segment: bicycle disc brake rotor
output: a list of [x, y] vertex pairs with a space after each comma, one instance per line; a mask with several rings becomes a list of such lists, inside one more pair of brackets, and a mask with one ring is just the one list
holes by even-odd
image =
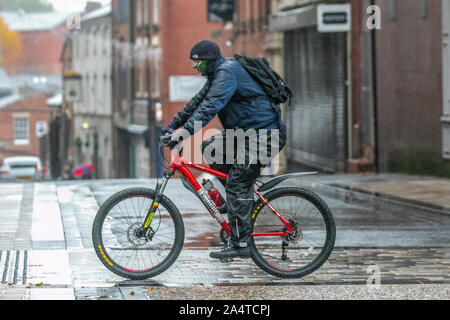
[[149, 239], [145, 236], [140, 235], [142, 228], [142, 224], [138, 222], [133, 224], [128, 228], [127, 233], [127, 238], [130, 243], [135, 247], [140, 247], [145, 245], [148, 243]]
[[291, 220], [289, 221], [293, 229], [293, 233], [283, 238], [283, 242], [286, 244], [298, 244], [303, 238], [303, 233], [299, 225], [295, 221]]

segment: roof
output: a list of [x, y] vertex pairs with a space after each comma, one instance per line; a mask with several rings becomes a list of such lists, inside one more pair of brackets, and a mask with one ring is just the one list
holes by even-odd
[[22, 99], [21, 95], [18, 94], [17, 91], [10, 78], [3, 68], [0, 68], [0, 92], [5, 94], [0, 98], [0, 109], [5, 107]]
[[0, 14], [3, 19], [10, 29], [14, 31], [24, 32], [27, 31], [38, 31], [51, 30], [66, 22], [68, 19], [74, 15], [74, 13], [48, 12], [27, 13], [23, 11], [4, 11], [0, 13]]
[[13, 90], [13, 86], [9, 77], [5, 70], [5, 69], [0, 67], [0, 90]]
[[23, 98], [20, 94], [14, 93], [14, 94], [6, 96], [7, 97], [0, 98], [0, 109], [4, 108], [14, 103], [23, 99]]
[[62, 93], [60, 93], [56, 95], [47, 100], [46, 102], [48, 106], [53, 106], [57, 107], [62, 105], [63, 101], [63, 97]]
[[112, 12], [112, 7], [111, 5], [107, 5], [88, 13], [83, 16], [82, 21], [86, 21], [90, 20], [107, 16], [111, 14]]

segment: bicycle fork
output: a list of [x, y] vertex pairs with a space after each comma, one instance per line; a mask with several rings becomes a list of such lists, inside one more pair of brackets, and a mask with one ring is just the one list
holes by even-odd
[[175, 173], [171, 171], [167, 171], [164, 175], [162, 182], [158, 182], [156, 188], [155, 192], [155, 196], [153, 200], [149, 210], [144, 221], [145, 221], [143, 228], [144, 234], [148, 234], [147, 233], [154, 218], [160, 202], [164, 193], [166, 187], [169, 180], [174, 174]]

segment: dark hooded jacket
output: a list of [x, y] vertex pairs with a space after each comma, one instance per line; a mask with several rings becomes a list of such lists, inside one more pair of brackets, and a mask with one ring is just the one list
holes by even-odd
[[273, 129], [280, 128], [283, 124], [279, 108], [275, 108], [260, 86], [247, 72], [238, 62], [230, 58], [221, 57], [213, 62], [211, 73], [203, 89], [187, 104], [183, 110], [176, 115], [173, 122], [168, 126], [175, 130], [182, 126], [192, 134], [195, 133], [194, 125], [194, 121], [199, 121], [202, 127], [206, 126], [217, 114], [224, 129]]

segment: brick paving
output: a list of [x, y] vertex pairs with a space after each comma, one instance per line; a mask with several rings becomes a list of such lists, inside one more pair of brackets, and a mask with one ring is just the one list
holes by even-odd
[[[448, 299], [450, 266], [449, 225], [449, 218], [426, 210], [406, 208], [398, 204], [394, 205], [388, 200], [354, 194], [347, 190], [337, 192], [331, 185], [305, 183], [325, 195], [337, 219], [338, 234], [337, 245], [330, 258], [319, 270], [301, 279], [292, 280], [275, 278], [261, 270], [250, 260], [237, 260], [225, 264], [209, 258], [209, 247], [217, 247], [219, 243], [217, 228], [193, 199], [176, 198], [178, 182], [174, 181], [169, 191], [173, 193], [172, 197], [185, 213], [185, 207], [192, 213], [184, 214], [186, 229], [186, 246], [176, 263], [164, 273], [148, 281], [129, 281], [114, 275], [103, 266], [93, 251], [91, 241], [91, 225], [99, 204], [110, 194], [125, 187], [125, 183], [104, 184], [107, 191], [98, 183], [94, 189], [86, 183], [76, 185], [68, 184], [56, 185], [55, 191], [60, 209], [65, 241], [36, 242], [30, 235], [33, 230], [33, 185], [9, 184], [0, 187], [6, 205], [0, 208], [0, 217], [5, 224], [0, 225], [0, 249], [2, 253], [0, 260], [0, 274], [5, 280], [0, 287], [0, 299], [84, 299], [88, 300], [99, 299], [282, 299], [336, 298], [403, 299]], [[380, 270], [381, 288], [376, 291], [368, 291], [367, 282], [373, 267]], [[129, 187], [142, 182], [128, 182]]]
[[[179, 259], [170, 269], [155, 278], [144, 281], [136, 281], [126, 280], [111, 273], [99, 262], [91, 249], [69, 251], [69, 260], [72, 267], [71, 283], [63, 286], [53, 283], [49, 278], [38, 288], [34, 282], [41, 280], [33, 277], [33, 270], [29, 271], [30, 282], [28, 287], [3, 285], [0, 296], [10, 299], [45, 299], [49, 297], [63, 299], [72, 297], [80, 300], [107, 299], [169, 299], [179, 297], [186, 296], [185, 290], [177, 290], [177, 288], [192, 288], [199, 291], [197, 295], [203, 294], [216, 287], [230, 287], [229, 289], [214, 289], [218, 300], [224, 292], [234, 291], [241, 292], [261, 291], [258, 296], [266, 296], [271, 292], [278, 292], [279, 299], [290, 299], [290, 293], [282, 291], [281, 287], [320, 287], [357, 285], [355, 287], [366, 287], [369, 276], [368, 267], [378, 266], [380, 273], [381, 286], [410, 285], [437, 285], [439, 296], [447, 292], [450, 284], [450, 248], [336, 248], [329, 260], [318, 271], [301, 279], [281, 279], [273, 277], [263, 272], [250, 260], [236, 260], [231, 263], [223, 263], [210, 259], [208, 250], [183, 250]], [[230, 289], [237, 286], [242, 289]], [[291, 288], [291, 292], [300, 289]], [[48, 263], [55, 263], [55, 258]], [[364, 290], [359, 294], [367, 294]], [[196, 295], [192, 291], [191, 298]], [[38, 266], [45, 269], [45, 265]], [[56, 279], [60, 276], [55, 274]]]

